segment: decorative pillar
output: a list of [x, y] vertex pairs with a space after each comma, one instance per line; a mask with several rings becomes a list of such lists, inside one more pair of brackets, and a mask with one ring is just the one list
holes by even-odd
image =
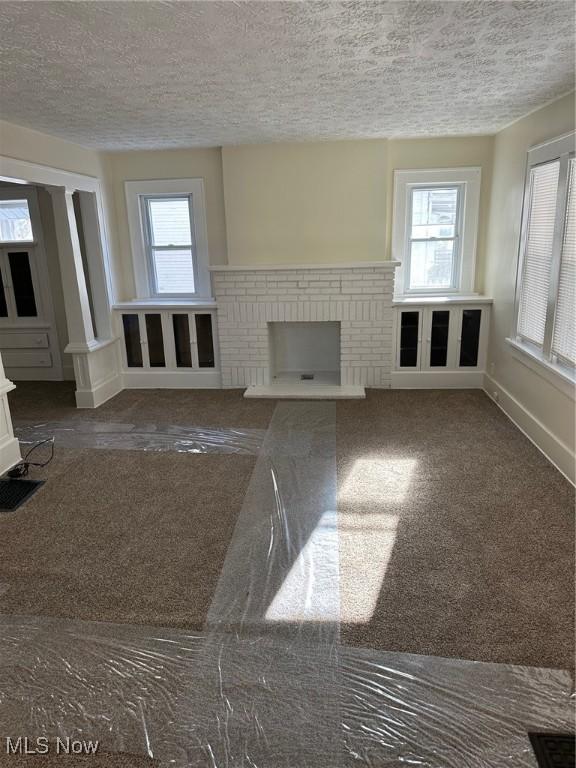
[[11, 381], [6, 378], [2, 361], [0, 355], [0, 474], [3, 474], [22, 459], [21, 457], [18, 440], [14, 437], [10, 411], [8, 401], [8, 393], [16, 387]]
[[97, 196], [94, 192], [79, 191], [78, 196], [80, 205], [89, 282], [91, 288], [95, 330], [98, 338], [113, 338], [110, 308], [110, 293], [104, 266], [105, 258], [102, 245], [104, 241], [99, 216]]
[[87, 288], [72, 197], [74, 190], [61, 187], [49, 187], [48, 190], [52, 196], [54, 217], [61, 275], [68, 332], [69, 347], [89, 347], [95, 340]]
[[[72, 195], [75, 190], [62, 187], [48, 187], [52, 199], [69, 342], [64, 352], [72, 354], [76, 381], [76, 403], [78, 408], [95, 408], [120, 391], [122, 384], [119, 372], [119, 364], [116, 338], [95, 339], [94, 329]], [[100, 237], [100, 231], [93, 221], [89, 219], [89, 227], [85, 235], [91, 238]], [[102, 254], [91, 241], [86, 250], [92, 260]], [[103, 313], [103, 305], [101, 301], [96, 308], [98, 312]]]

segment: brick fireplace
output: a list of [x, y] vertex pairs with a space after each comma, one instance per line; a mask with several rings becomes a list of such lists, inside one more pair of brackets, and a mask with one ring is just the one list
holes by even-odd
[[396, 262], [380, 262], [367, 264], [314, 266], [212, 266], [213, 291], [218, 307], [218, 329], [223, 387], [254, 387], [263, 392], [274, 385], [274, 362], [271, 348], [269, 323], [340, 323], [340, 387], [389, 387], [392, 363], [393, 327], [392, 303]]

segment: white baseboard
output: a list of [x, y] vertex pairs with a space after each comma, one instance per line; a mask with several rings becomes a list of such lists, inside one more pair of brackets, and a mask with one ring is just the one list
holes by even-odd
[[221, 371], [207, 370], [179, 371], [153, 370], [132, 370], [122, 372], [122, 383], [124, 389], [160, 389], [164, 388], [173, 389], [222, 388]]
[[76, 390], [75, 396], [76, 400], [76, 404], [78, 408], [88, 408], [92, 409], [98, 407], [119, 393], [122, 389], [122, 380], [120, 375], [116, 374], [109, 378], [100, 382], [91, 389], [84, 389]]
[[483, 388], [486, 393], [514, 424], [572, 484], [575, 484], [576, 477], [575, 464], [575, 453], [562, 441], [558, 438], [530, 412], [509, 392], [486, 373]]
[[61, 370], [50, 367], [43, 368], [39, 367], [18, 368], [14, 367], [7, 367], [5, 370], [7, 376], [14, 381], [63, 381], [63, 375]]
[[452, 371], [406, 371], [391, 371], [391, 389], [434, 389], [453, 388], [457, 389], [474, 388], [483, 388], [484, 378], [484, 372], [475, 370], [468, 371], [464, 370]]

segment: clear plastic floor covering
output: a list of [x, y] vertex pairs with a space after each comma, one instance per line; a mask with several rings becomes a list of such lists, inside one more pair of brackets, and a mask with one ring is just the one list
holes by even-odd
[[132, 450], [152, 452], [215, 453], [258, 454], [266, 430], [250, 429], [188, 427], [179, 425], [137, 424], [115, 422], [83, 421], [69, 420], [40, 423], [21, 421], [14, 423], [14, 433], [25, 450], [42, 441], [54, 438], [55, 445], [69, 449], [81, 449]]
[[451, 768], [537, 767], [526, 732], [572, 730], [571, 679], [567, 672], [350, 648], [340, 644], [338, 526], [336, 497], [335, 406], [332, 402], [279, 404], [263, 441], [203, 632], [24, 617], [0, 616], [0, 721], [2, 734], [99, 739], [103, 750], [145, 754], [172, 765], [218, 768], [345, 768], [349, 766]]

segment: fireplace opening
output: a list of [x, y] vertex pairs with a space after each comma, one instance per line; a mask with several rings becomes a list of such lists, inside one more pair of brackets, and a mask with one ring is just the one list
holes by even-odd
[[340, 385], [340, 322], [272, 322], [268, 323], [270, 355], [271, 381], [278, 383], [298, 383], [303, 386], [326, 385]]

